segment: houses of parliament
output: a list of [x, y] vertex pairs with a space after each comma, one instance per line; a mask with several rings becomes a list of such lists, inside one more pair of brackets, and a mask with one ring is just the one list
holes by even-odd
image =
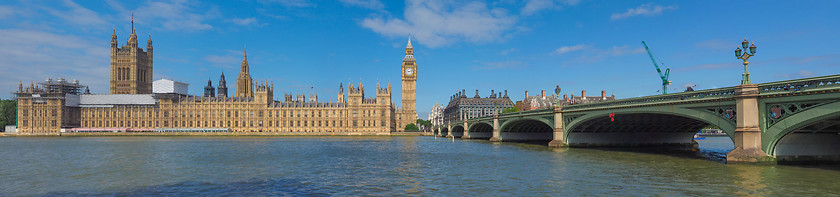
[[20, 84], [15, 94], [18, 102], [18, 132], [34, 134], [68, 132], [212, 132], [216, 131], [237, 132], [325, 132], [369, 134], [387, 134], [393, 131], [400, 131], [417, 119], [416, 106], [416, 86], [418, 70], [409, 37], [401, 67], [402, 85], [402, 108], [396, 106], [391, 98], [392, 90], [390, 83], [385, 86], [376, 83], [374, 98], [366, 96], [365, 84], [348, 84], [346, 91], [340, 83], [336, 102], [319, 102], [316, 95], [310, 95], [309, 99], [302, 95], [285, 94], [281, 101], [275, 100], [274, 93], [275, 85], [268, 81], [254, 81], [251, 76], [246, 51], [244, 51], [239, 74], [236, 79], [235, 94], [229, 95], [225, 77], [222, 73], [216, 87], [209, 80], [203, 96], [188, 95], [186, 83], [163, 79], [153, 81], [153, 48], [150, 34], [145, 49], [138, 47], [138, 39], [133, 28], [125, 45], [118, 46], [116, 31], [112, 34], [110, 48], [110, 94], [90, 94], [88, 88], [77, 81], [69, 81], [59, 78], [38, 83]]

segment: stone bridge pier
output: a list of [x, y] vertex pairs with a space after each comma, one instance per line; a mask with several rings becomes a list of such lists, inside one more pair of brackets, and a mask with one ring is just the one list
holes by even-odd
[[772, 158], [762, 150], [762, 132], [759, 126], [759, 118], [758, 99], [759, 95], [758, 84], [743, 84], [735, 87], [734, 97], [736, 100], [736, 127], [733, 141], [734, 145], [734, 149], [727, 154], [727, 162], [760, 162], [768, 160], [772, 160]]
[[562, 112], [562, 106], [555, 106], [554, 111], [554, 128], [552, 137], [552, 141], [549, 142], [548, 146], [553, 147], [563, 147], [567, 146], [567, 145], [564, 139], [564, 132]]

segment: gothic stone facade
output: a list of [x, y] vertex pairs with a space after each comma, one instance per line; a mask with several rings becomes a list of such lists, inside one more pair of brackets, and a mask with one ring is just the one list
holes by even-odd
[[256, 83], [251, 79], [247, 58], [244, 54], [235, 97], [228, 97], [223, 75], [220, 80], [219, 94], [202, 97], [168, 93], [164, 94], [151, 93], [152, 52], [150, 39], [145, 53], [136, 46], [136, 35], [132, 32], [127, 46], [116, 48], [116, 34], [112, 35], [111, 78], [111, 95], [93, 95], [77, 91], [83, 86], [75, 82], [68, 91], [45, 84], [43, 88], [33, 84], [25, 90], [20, 83], [16, 97], [19, 103], [19, 131], [23, 133], [57, 133], [63, 130], [107, 131], [116, 130], [152, 131], [156, 129], [179, 130], [221, 128], [236, 132], [337, 132], [360, 133], [386, 133], [404, 128], [409, 123], [414, 123], [417, 116], [415, 108], [416, 88], [416, 67], [409, 42], [403, 64], [403, 109], [396, 109], [391, 99], [391, 86], [381, 87], [377, 82], [376, 95], [372, 98], [365, 97], [364, 83], [355, 87], [349, 84], [346, 100], [343, 85], [339, 89], [337, 102], [298, 101], [284, 102], [274, 100], [274, 84], [269, 82]]

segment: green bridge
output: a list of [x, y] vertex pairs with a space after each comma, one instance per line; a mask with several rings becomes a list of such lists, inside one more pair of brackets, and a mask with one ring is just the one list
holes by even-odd
[[440, 136], [480, 139], [488, 139], [492, 141], [551, 141], [547, 144], [552, 147], [639, 146], [656, 146], [671, 145], [689, 147], [695, 146], [693, 137], [699, 130], [710, 125], [720, 128], [732, 139], [735, 149], [727, 154], [727, 162], [824, 161], [840, 161], [840, 75], [827, 76], [758, 84], [747, 84], [731, 87], [616, 100], [604, 102], [570, 105], [469, 119], [450, 123], [433, 129]]

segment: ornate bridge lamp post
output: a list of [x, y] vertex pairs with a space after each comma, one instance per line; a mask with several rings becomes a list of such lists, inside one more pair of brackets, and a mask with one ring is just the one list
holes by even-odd
[[[751, 84], [751, 82], [749, 76], [750, 75], [748, 71], [747, 70], [747, 65], [749, 64], [748, 59], [753, 56], [756, 52], [756, 47], [753, 42], [752, 46], [748, 46], [749, 42], [745, 37], [744, 41], [742, 42], [741, 43], [741, 47], [735, 50], [735, 54], [737, 58], [743, 60], [744, 69], [744, 73], [742, 75], [742, 80], [741, 84]], [[743, 54], [742, 51], [742, 47], [743, 49]], [[746, 50], [749, 49], [749, 51]]]
[[555, 106], [560, 106], [561, 103], [559, 95], [561, 91], [561, 89], [558, 84], [555, 89]]

